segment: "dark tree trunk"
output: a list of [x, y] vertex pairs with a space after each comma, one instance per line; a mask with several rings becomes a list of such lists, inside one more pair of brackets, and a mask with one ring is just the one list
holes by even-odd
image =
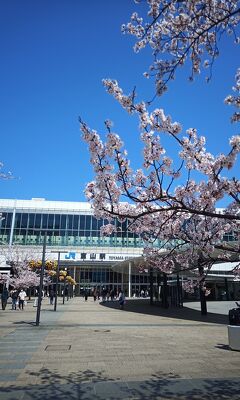
[[177, 274], [177, 307], [181, 307], [183, 306], [182, 295], [182, 288], [179, 277], [179, 274]]
[[163, 277], [163, 292], [162, 303], [164, 308], [168, 308], [169, 304], [168, 303], [168, 291], [167, 280], [167, 276], [164, 272]]
[[200, 292], [200, 296], [201, 312], [202, 315], [207, 315], [207, 305], [205, 291], [203, 290], [204, 284], [204, 279], [205, 281], [204, 274], [204, 269], [201, 265], [199, 268], [199, 274], [202, 278], [200, 282], [200, 286], [199, 288]]
[[229, 290], [227, 278], [225, 278], [225, 286], [226, 296], [226, 300], [229, 301]]
[[202, 287], [200, 287], [200, 296], [201, 310], [201, 314], [203, 315], [207, 315], [207, 304], [206, 300], [205, 291], [202, 290]]
[[150, 305], [153, 305], [153, 269], [154, 268], [150, 267], [149, 275], [150, 291]]

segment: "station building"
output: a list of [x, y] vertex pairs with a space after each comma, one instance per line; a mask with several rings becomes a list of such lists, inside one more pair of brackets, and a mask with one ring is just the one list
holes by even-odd
[[[116, 220], [117, 233], [107, 237], [101, 236], [100, 231], [101, 226], [108, 223], [108, 221], [94, 217], [90, 204], [85, 202], [48, 201], [42, 198], [34, 198], [30, 200], [0, 199], [0, 247], [6, 247], [17, 246], [27, 251], [35, 257], [38, 253], [40, 258], [45, 234], [47, 235], [46, 259], [54, 259], [58, 260], [61, 268], [67, 268], [76, 282], [75, 294], [80, 295], [82, 290], [90, 290], [96, 287], [108, 289], [114, 289], [117, 293], [122, 287], [130, 298], [131, 297], [149, 289], [150, 277], [148, 266], [139, 272], [144, 243], [141, 238], [128, 230], [127, 222], [121, 223]], [[212, 295], [212, 299], [223, 299], [238, 298], [240, 294], [239, 287], [239, 282], [234, 282], [234, 276], [232, 272], [235, 263], [226, 263], [214, 266], [208, 280]], [[176, 276], [170, 276], [168, 280], [173, 305], [179, 301], [176, 292]], [[159, 291], [163, 281], [160, 274], [153, 273], [152, 280], [155, 292]], [[6, 271], [6, 264], [0, 270]], [[187, 278], [181, 276], [180, 281]], [[225, 240], [232, 240], [231, 236]]]

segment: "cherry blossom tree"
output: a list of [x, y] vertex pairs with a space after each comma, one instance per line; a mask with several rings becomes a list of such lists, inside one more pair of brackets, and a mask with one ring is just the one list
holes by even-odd
[[20, 289], [23, 288], [27, 289], [32, 287], [39, 286], [39, 274], [32, 270], [30, 266], [30, 262], [33, 257], [37, 257], [37, 253], [32, 253], [32, 251], [28, 249], [24, 249], [18, 246], [7, 246], [1, 248], [1, 253], [5, 258], [7, 264], [11, 266], [11, 271], [10, 275], [2, 274], [2, 278], [7, 284], [16, 289]]
[[[121, 222], [127, 221], [128, 230], [141, 237], [145, 244], [144, 255], [149, 265], [166, 273], [189, 270], [194, 271], [198, 266], [198, 274], [193, 282], [206, 291], [204, 280], [214, 261], [239, 261], [240, 247], [240, 181], [234, 176], [230, 176], [230, 170], [235, 166], [240, 147], [240, 135], [232, 136], [229, 141], [229, 150], [226, 154], [214, 155], [207, 151], [205, 137], [199, 135], [195, 127], [183, 132], [180, 122], [176, 122], [160, 108], [151, 109], [151, 103], [144, 101], [137, 102], [136, 91], [126, 95], [115, 80], [104, 79], [103, 83], [107, 90], [129, 114], [137, 116], [139, 121], [140, 139], [143, 144], [143, 164], [138, 170], [132, 168], [124, 145], [118, 134], [113, 131], [113, 125], [110, 120], [105, 121], [106, 133], [105, 143], [95, 129], [91, 130], [83, 120], [79, 118], [83, 139], [87, 142], [96, 179], [86, 186], [86, 195], [93, 207], [96, 217], [107, 219], [110, 223], [102, 228], [102, 234], [110, 235], [116, 233], [117, 229], [114, 218]], [[219, 55], [218, 44], [219, 36], [230, 33], [238, 44], [237, 32], [239, 21], [239, 2], [215, 0], [201, 1], [170, 1], [148, 0], [150, 22], [145, 23], [135, 12], [128, 24], [122, 27], [124, 32], [135, 35], [138, 40], [134, 49], [138, 50], [148, 45], [153, 49], [154, 61], [150, 68], [151, 74], [155, 76], [157, 96], [165, 92], [170, 81], [174, 77], [178, 67], [185, 64], [189, 57], [191, 64], [191, 79], [203, 66], [212, 68], [215, 58]], [[235, 94], [224, 99], [227, 104], [239, 107], [240, 71], [236, 75]], [[171, 150], [175, 150], [179, 160], [174, 162], [165, 144], [167, 136], [172, 141]], [[240, 119], [238, 111], [231, 118], [235, 123]], [[220, 199], [227, 205], [220, 210], [218, 206]], [[234, 240], [229, 242], [224, 239], [230, 234]], [[187, 283], [186, 289], [192, 290], [192, 283]], [[209, 57], [208, 61], [203, 60], [207, 53]], [[157, 59], [160, 54], [164, 59]]]

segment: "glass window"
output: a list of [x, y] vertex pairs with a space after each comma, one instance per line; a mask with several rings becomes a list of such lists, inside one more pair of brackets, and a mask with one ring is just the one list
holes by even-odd
[[97, 220], [97, 222], [98, 228], [96, 229], [100, 230], [101, 226], [105, 225], [104, 224], [104, 223], [103, 219], [101, 219]]
[[101, 272], [101, 282], [104, 283], [106, 282], [106, 272], [104, 268]]
[[85, 215], [81, 215], [80, 218], [80, 229], [83, 231], [85, 228]]
[[6, 220], [6, 225], [5, 223], [6, 228], [11, 228], [12, 219], [12, 215], [14, 214], [11, 213], [7, 213], [5, 218]]
[[25, 229], [27, 228], [28, 220], [28, 215], [27, 213], [23, 213], [21, 216], [21, 221], [20, 226], [21, 228], [25, 228]]
[[89, 270], [89, 277], [88, 278], [91, 283], [92, 281], [92, 270]]
[[61, 229], [65, 230], [66, 228], [66, 215], [61, 215], [61, 226], [60, 224]]
[[7, 224], [7, 217], [8, 217], [7, 213], [1, 213], [0, 216], [1, 217], [0, 220], [0, 224], [1, 228], [5, 228]]
[[87, 215], [86, 218], [86, 230], [90, 230], [91, 228], [91, 216]]
[[36, 229], [40, 229], [41, 227], [41, 214], [36, 214], [35, 219], [35, 227]]
[[127, 234], [127, 221], [126, 221], [122, 223], [122, 231], [124, 232], [124, 236], [128, 235]]
[[54, 214], [49, 214], [48, 223], [48, 229], [53, 229], [54, 223]]
[[5, 213], [1, 213], [3, 214], [0, 214], [0, 224], [1, 234], [4, 234], [6, 223], [6, 219], [5, 215], [4, 217]]
[[47, 229], [48, 214], [43, 214], [42, 217], [42, 229]]
[[80, 273], [80, 280], [83, 281], [84, 279], [84, 270], [81, 270]]
[[16, 213], [15, 218], [15, 228], [20, 228], [21, 214], [20, 213]]
[[68, 230], [72, 230], [73, 216], [74, 215], [68, 215], [67, 218], [67, 228]]
[[92, 217], [92, 230], [97, 230], [97, 224], [98, 226], [97, 219], [95, 217]]
[[[29, 214], [28, 226], [31, 230], [32, 229], [34, 228], [34, 224], [35, 214], [31, 214], [33, 213]], [[23, 217], [22, 219], [22, 225], [23, 223]]]
[[60, 229], [60, 216], [61, 215], [57, 214], [55, 216], [55, 225], [54, 226], [56, 230]]
[[85, 281], [88, 280], [88, 274], [89, 270], [87, 268], [85, 271]]
[[101, 282], [101, 272], [100, 270], [96, 270], [94, 271], [93, 269], [92, 274], [92, 282]]
[[113, 273], [114, 277], [113, 279], [116, 284], [118, 281], [117, 277], [118, 279], [117, 272], [114, 271]]
[[73, 218], [73, 228], [74, 230], [78, 230], [79, 220], [79, 216], [78, 215], [74, 215]]

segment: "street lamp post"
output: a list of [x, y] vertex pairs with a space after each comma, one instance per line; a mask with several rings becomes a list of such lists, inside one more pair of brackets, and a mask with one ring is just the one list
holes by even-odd
[[[64, 280], [63, 295], [63, 304], [65, 304], [65, 297], [66, 283], [66, 276], [64, 276]], [[67, 268], [63, 269], [66, 271], [67, 271]]]
[[59, 274], [60, 258], [60, 254], [62, 253], [58, 252], [58, 257], [57, 268], [56, 279], [55, 294], [54, 309], [55, 312], [57, 308], [57, 298], [58, 286]]
[[58, 285], [59, 277], [60, 261], [60, 255], [63, 253], [68, 253], [68, 251], [51, 251], [51, 253], [58, 253], [57, 271], [56, 278], [56, 283], [55, 294], [54, 311], [56, 311], [57, 307], [57, 299]]
[[41, 303], [42, 299], [43, 282], [44, 270], [45, 266], [45, 262], [46, 244], [47, 234], [45, 231], [44, 237], [43, 248], [42, 259], [41, 272], [40, 277], [40, 281], [38, 297], [38, 301], [36, 319], [36, 326], [39, 326], [40, 320]]
[[67, 284], [67, 302], [69, 299], [69, 281]]

